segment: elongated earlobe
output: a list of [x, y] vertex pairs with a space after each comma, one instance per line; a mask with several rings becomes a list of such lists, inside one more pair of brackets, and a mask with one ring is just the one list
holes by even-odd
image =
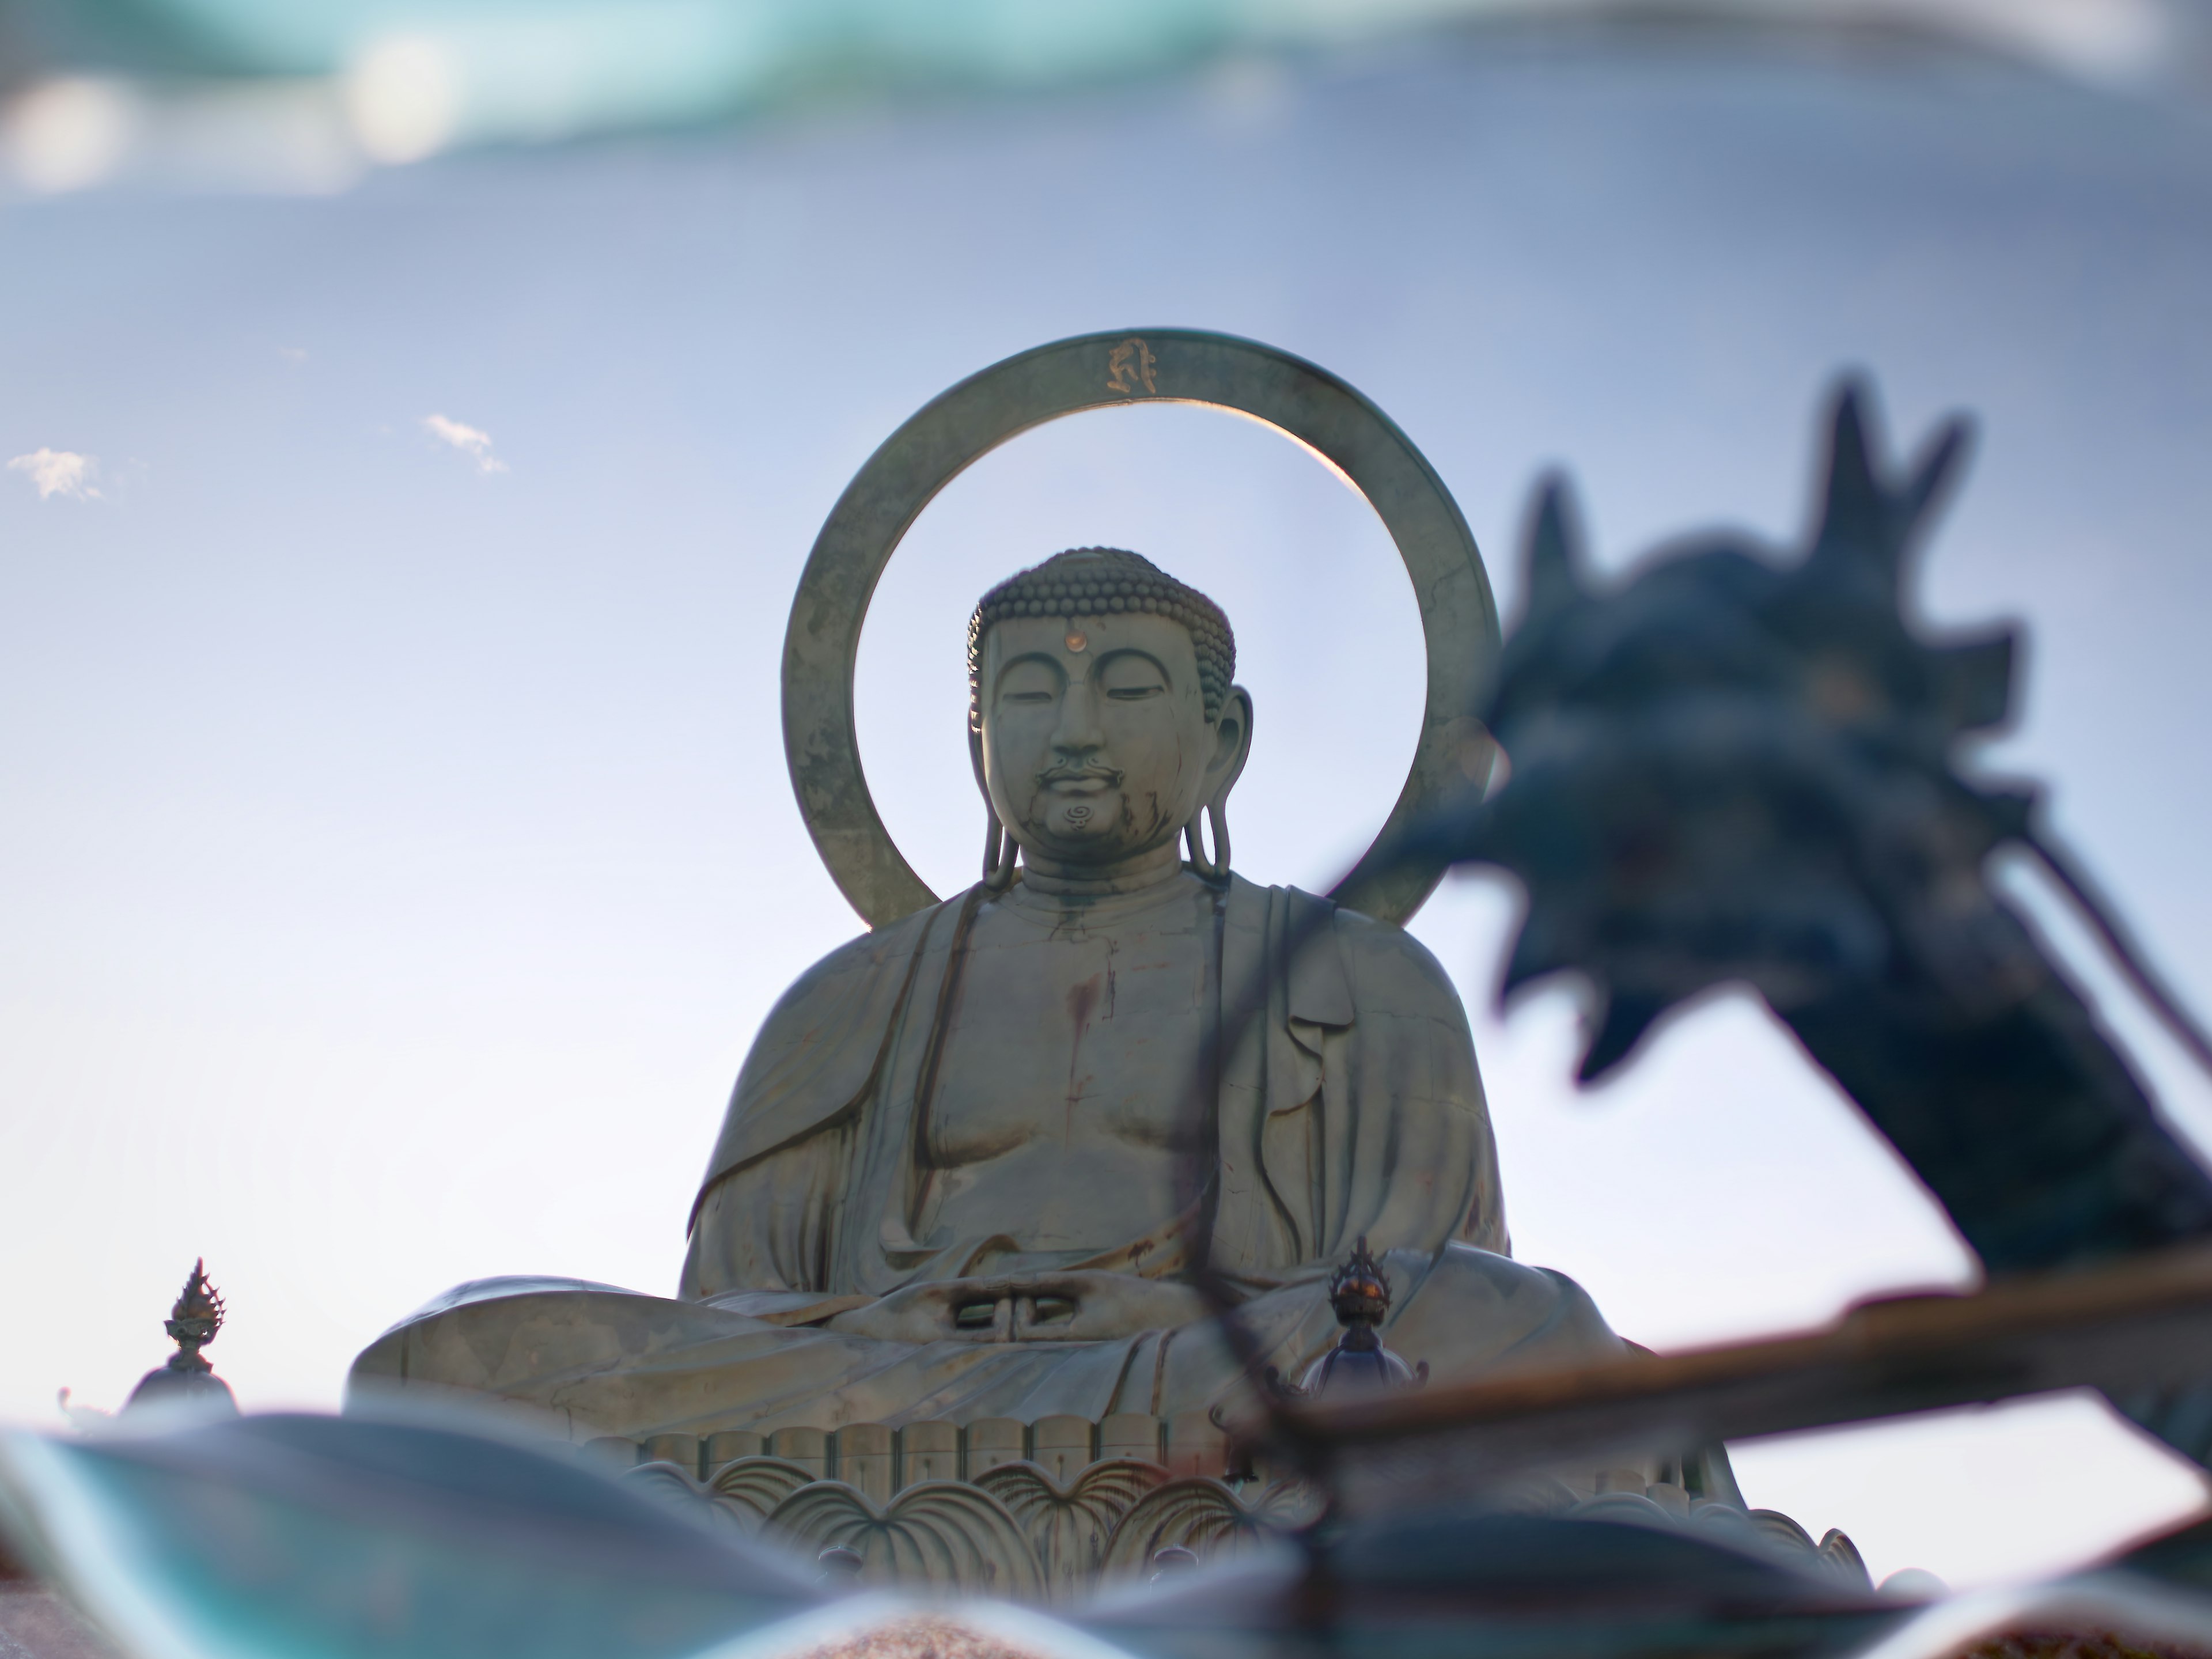
[[1016, 866], [1017, 842], [999, 819], [994, 810], [987, 805], [987, 838], [982, 869], [982, 884], [992, 892], [1003, 892], [1012, 884]]
[[[1254, 720], [1253, 703], [1249, 691], [1240, 685], [1232, 685], [1219, 718], [1224, 725], [1233, 717], [1237, 724], [1234, 753], [1224, 773], [1217, 781], [1201, 813], [1194, 817], [1183, 830], [1190, 869], [1203, 878], [1213, 881], [1226, 880], [1231, 872], [1231, 848], [1225, 813], [1226, 803], [1249, 757]], [[1205, 839], [1198, 817], [1206, 819], [1213, 845], [1210, 856], [1203, 845]]]
[[1218, 799], [1207, 803], [1201, 815], [1211, 828], [1213, 848], [1210, 858], [1205, 851], [1199, 819], [1195, 817], [1186, 826], [1183, 832], [1191, 870], [1204, 878], [1215, 881], [1224, 880], [1230, 872], [1231, 849], [1224, 804]]

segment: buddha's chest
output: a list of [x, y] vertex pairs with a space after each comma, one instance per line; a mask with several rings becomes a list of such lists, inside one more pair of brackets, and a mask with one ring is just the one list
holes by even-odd
[[1114, 926], [1046, 931], [1030, 924], [976, 928], [951, 1010], [925, 1142], [931, 1163], [944, 1169], [988, 1161], [1027, 1148], [1180, 1151], [1200, 1144], [1212, 1091], [1207, 1042], [1216, 1012], [1215, 938], [1210, 914], [1192, 904]]

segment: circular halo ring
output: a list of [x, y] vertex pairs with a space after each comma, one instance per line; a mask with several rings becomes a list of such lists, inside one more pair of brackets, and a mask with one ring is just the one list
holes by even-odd
[[938, 902], [897, 850], [872, 799], [860, 762], [854, 716], [854, 671], [863, 623], [875, 586], [900, 542], [927, 503], [970, 464], [1018, 434], [1056, 418], [1101, 408], [1156, 402], [1203, 404], [1255, 418], [1305, 447], [1358, 490], [1381, 518], [1407, 568], [1419, 606], [1427, 654], [1426, 701], [1419, 743], [1404, 787], [1377, 840], [1329, 896], [1342, 905], [1398, 925], [1411, 918], [1442, 878], [1444, 860], [1378, 856], [1407, 827], [1449, 798], [1487, 780], [1495, 745], [1472, 711], [1500, 647], [1498, 611], [1478, 548], [1458, 507], [1426, 459], [1376, 406], [1340, 379], [1309, 362], [1264, 344], [1208, 331], [1162, 329], [1087, 335], [1040, 347], [999, 362], [943, 392], [902, 424], [864, 465], [826, 519], [800, 580], [784, 644], [782, 701], [787, 762], [803, 817], [829, 873], [872, 929]]

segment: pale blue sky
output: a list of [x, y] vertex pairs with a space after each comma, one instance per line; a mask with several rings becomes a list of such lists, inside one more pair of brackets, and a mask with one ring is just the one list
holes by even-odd
[[[212, 1356], [248, 1405], [333, 1404], [350, 1354], [409, 1308], [458, 1279], [529, 1270], [669, 1289], [692, 1187], [749, 1036], [782, 984], [857, 927], [811, 857], [782, 774], [775, 668], [788, 596], [820, 518], [870, 448], [933, 392], [995, 358], [1064, 334], [1147, 324], [1224, 328], [1314, 357], [1373, 396], [1422, 447], [1461, 500], [1510, 615], [1524, 492], [1545, 464], [1571, 466], [1604, 568], [1717, 520], [1788, 537], [1806, 508], [1816, 401], [1837, 367], [1867, 367], [1905, 438], [1955, 405], [1979, 412], [1984, 442], [1921, 586], [1934, 618], [2029, 623], [2025, 724], [1993, 758], [2052, 780], [2057, 816], [2199, 1008], [2212, 1005], [2205, 625], [2212, 617], [2212, 136], [2203, 108], [2124, 100], [1990, 62], [1883, 51], [1480, 37], [1079, 97], [800, 118], [726, 133], [434, 161], [323, 198], [97, 193], [0, 209], [0, 459], [46, 448], [95, 457], [97, 498], [39, 497], [29, 471], [0, 471], [0, 1254], [12, 1277], [0, 1413], [41, 1421], [58, 1385], [109, 1406], [165, 1351], [158, 1322], [193, 1255], [204, 1253], [234, 1312]], [[863, 650], [862, 738], [886, 817], [940, 890], [968, 878], [980, 828], [963, 744], [962, 625], [984, 585], [1065, 544], [1109, 540], [1144, 550], [1226, 605], [1259, 706], [1256, 757], [1232, 807], [1238, 866], [1255, 878], [1325, 887], [1382, 817], [1410, 753], [1419, 690], [1413, 603], [1372, 518], [1307, 458], [1260, 428], [1180, 409], [1086, 417], [1011, 445], [946, 494], [891, 568]], [[1965, 1259], [1931, 1206], [1761, 1014], [1738, 1002], [1696, 1012], [1613, 1090], [1571, 1095], [1571, 996], [1557, 991], [1500, 1024], [1487, 1003], [1509, 895], [1474, 881], [1440, 895], [1418, 929], [1462, 980], [1491, 1086], [1519, 1254], [1581, 1278], [1626, 1334], [1659, 1346], [1805, 1325], [1875, 1290], [1958, 1279]], [[1752, 1498], [1853, 1532], [1879, 1571], [1916, 1562], [1963, 1579], [2063, 1559], [2191, 1502], [2192, 1483], [2086, 1405], [2056, 1405], [1744, 1455]], [[2212, 1142], [2212, 1092], [2119, 1009], [2179, 1121]], [[433, 414], [487, 435], [476, 454], [425, 429]]]

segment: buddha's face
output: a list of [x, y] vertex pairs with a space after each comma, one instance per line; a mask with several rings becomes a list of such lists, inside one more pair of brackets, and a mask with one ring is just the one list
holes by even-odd
[[1195, 649], [1187, 629], [1169, 617], [1136, 613], [1077, 618], [1008, 618], [993, 624], [985, 638], [981, 674], [983, 780], [997, 814], [1031, 859], [1081, 866], [1110, 866], [1171, 843], [1240, 758], [1245, 734], [1234, 699], [1212, 725], [1206, 719]]

